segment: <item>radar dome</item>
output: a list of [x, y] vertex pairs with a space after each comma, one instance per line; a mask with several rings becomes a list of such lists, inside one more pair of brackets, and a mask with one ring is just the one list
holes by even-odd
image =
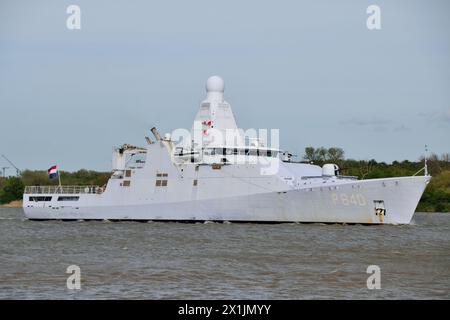
[[210, 77], [209, 77], [206, 84], [206, 88], [207, 92], [224, 92], [224, 82], [222, 78], [218, 76], [212, 76]]

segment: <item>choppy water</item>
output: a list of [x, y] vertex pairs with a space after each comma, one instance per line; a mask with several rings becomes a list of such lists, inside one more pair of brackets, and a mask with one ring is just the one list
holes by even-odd
[[[209, 223], [205, 224], [117, 222], [67, 222], [57, 221], [35, 222], [24, 219], [21, 209], [0, 209], [0, 299], [16, 298], [21, 299], [85, 299], [133, 298], [138, 299], [241, 299], [370, 298], [395, 299], [423, 298], [450, 299], [450, 214], [440, 213], [431, 214], [417, 213], [411, 226], [395, 226], [329, 225], [315, 224], [229, 224]], [[66, 267], [75, 264], [81, 268], [82, 290], [69, 290], [66, 286]], [[381, 290], [367, 290], [367, 265], [378, 265], [381, 269]]]

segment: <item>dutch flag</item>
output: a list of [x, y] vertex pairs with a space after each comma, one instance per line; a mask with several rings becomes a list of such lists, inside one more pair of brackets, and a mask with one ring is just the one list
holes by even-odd
[[48, 175], [50, 179], [54, 178], [58, 176], [58, 172], [57, 167], [56, 165], [53, 166], [48, 169]]

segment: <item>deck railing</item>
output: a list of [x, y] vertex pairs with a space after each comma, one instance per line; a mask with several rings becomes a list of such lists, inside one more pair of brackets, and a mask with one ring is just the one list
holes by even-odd
[[89, 186], [26, 186], [24, 192], [26, 194], [99, 194], [104, 191], [102, 187], [96, 186]]
[[358, 180], [358, 177], [356, 176], [344, 176], [340, 175], [332, 176], [325, 176], [321, 175], [323, 176], [302, 176], [301, 178], [302, 180], [315, 179], [328, 179], [332, 178], [341, 179], [345, 179]]

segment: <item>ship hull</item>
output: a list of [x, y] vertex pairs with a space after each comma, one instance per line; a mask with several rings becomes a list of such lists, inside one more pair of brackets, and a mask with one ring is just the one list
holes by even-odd
[[359, 180], [328, 186], [316, 186], [277, 192], [271, 192], [229, 197], [220, 197], [208, 199], [173, 202], [165, 202], [153, 203], [139, 202], [116, 205], [104, 205], [100, 201], [96, 204], [95, 195], [80, 195], [80, 199], [76, 204], [62, 206], [55, 201], [41, 204], [36, 204], [29, 200], [29, 193], [24, 198], [24, 211], [27, 218], [32, 219], [58, 219], [77, 220], [81, 219], [138, 220], [197, 221], [281, 222], [359, 223], [366, 224], [406, 224], [410, 223], [417, 205], [430, 178], [425, 176], [365, 180]]

